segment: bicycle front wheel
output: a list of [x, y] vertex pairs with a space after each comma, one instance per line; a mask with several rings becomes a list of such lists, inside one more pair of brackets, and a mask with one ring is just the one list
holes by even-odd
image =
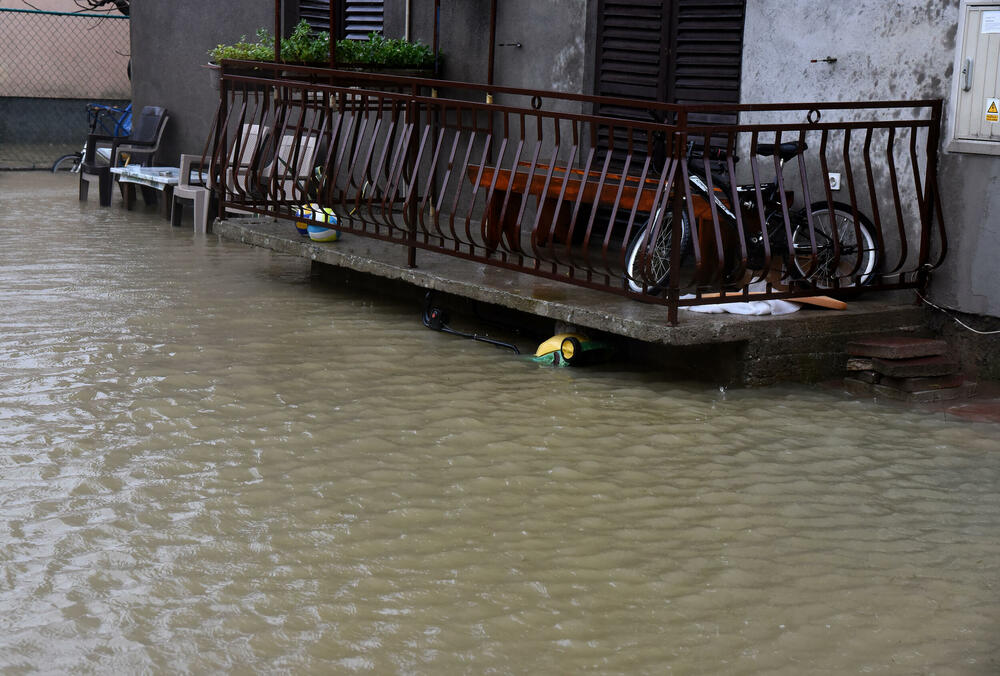
[[[856, 224], [851, 206], [840, 203], [815, 202], [810, 207], [815, 239], [815, 261], [807, 222], [797, 224], [793, 232], [794, 256], [793, 261], [795, 270], [801, 278], [811, 281], [819, 288], [832, 288], [837, 281], [841, 287], [870, 284], [878, 269], [879, 259], [873, 225], [864, 215], [859, 214]], [[839, 242], [839, 256], [836, 250], [835, 242]]]
[[51, 168], [52, 173], [57, 173], [61, 171], [76, 171], [79, 166], [81, 160], [80, 153], [73, 153], [71, 154], [63, 155], [54, 162]]
[[[630, 292], [655, 294], [661, 291], [669, 282], [673, 236], [673, 211], [668, 211], [664, 215], [659, 231], [653, 239], [646, 233], [652, 226], [653, 219], [648, 220], [634, 237], [628, 247], [626, 255], [625, 280]], [[682, 261], [690, 243], [690, 230], [686, 213], [682, 213], [681, 224], [680, 251]]]

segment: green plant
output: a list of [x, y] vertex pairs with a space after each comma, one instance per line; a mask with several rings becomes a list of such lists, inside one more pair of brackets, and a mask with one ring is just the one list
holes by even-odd
[[281, 40], [281, 52], [282, 60], [289, 63], [325, 63], [329, 61], [330, 45], [330, 37], [328, 31], [323, 31], [313, 34], [309, 24], [303, 19], [294, 29], [290, 36]]
[[225, 59], [241, 60], [264, 61], [273, 59], [274, 51], [274, 40], [266, 29], [262, 28], [257, 31], [257, 42], [248, 42], [245, 35], [241, 36], [240, 41], [230, 45], [220, 44], [208, 52], [212, 62], [218, 63]]
[[[380, 67], [425, 69], [433, 67], [435, 58], [431, 49], [420, 42], [413, 43], [400, 39], [388, 39], [377, 33], [372, 32], [367, 41], [341, 40], [336, 43], [337, 65], [365, 67]], [[314, 33], [304, 19], [296, 25], [289, 37], [281, 39], [281, 58], [284, 63], [324, 64], [329, 62], [330, 40], [329, 33], [325, 31]], [[263, 61], [273, 61], [274, 49], [274, 39], [265, 28], [261, 28], [256, 32], [257, 42], [249, 42], [244, 35], [237, 43], [230, 45], [220, 44], [208, 52], [212, 60], [217, 63], [224, 59]]]
[[413, 43], [400, 39], [388, 39], [373, 31], [367, 41], [342, 40], [337, 42], [337, 59], [339, 64], [350, 65], [393, 67], [398, 68], [429, 68], [434, 66], [434, 53], [429, 47], [419, 42]]

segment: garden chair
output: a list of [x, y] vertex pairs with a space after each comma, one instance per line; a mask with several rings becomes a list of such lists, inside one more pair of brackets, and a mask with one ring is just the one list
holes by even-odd
[[[207, 233], [208, 216], [212, 194], [211, 190], [205, 182], [201, 180], [200, 176], [203, 169], [201, 156], [183, 153], [180, 157], [180, 169], [178, 183], [173, 190], [171, 208], [171, 221], [173, 226], [179, 226], [182, 215], [182, 207], [178, 206], [177, 200], [192, 200], [194, 213], [194, 233]], [[191, 173], [194, 168], [199, 174], [195, 181], [191, 181]]]
[[103, 206], [110, 206], [112, 180], [109, 166], [102, 164], [97, 159], [102, 152], [98, 150], [98, 146], [108, 149], [112, 167], [120, 166], [119, 161], [135, 164], [146, 164], [152, 161], [159, 147], [169, 117], [165, 108], [147, 105], [133, 122], [131, 134], [126, 138], [94, 133], [88, 135], [86, 150], [80, 172], [80, 200], [86, 200], [90, 182], [98, 182], [100, 203]]

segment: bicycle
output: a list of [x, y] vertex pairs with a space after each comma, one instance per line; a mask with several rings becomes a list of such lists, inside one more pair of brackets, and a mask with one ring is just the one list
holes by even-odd
[[[792, 194], [781, 191], [778, 180], [760, 184], [760, 204], [755, 184], [738, 185], [734, 201], [726, 189], [730, 184], [728, 174], [712, 174], [711, 198], [703, 161], [728, 164], [726, 151], [716, 148], [700, 149], [692, 141], [688, 146], [687, 161], [692, 205], [682, 196], [680, 251], [681, 267], [693, 254], [690, 212], [710, 220], [713, 203], [723, 231], [738, 238], [737, 208], [746, 232], [746, 263], [727, 259], [722, 281], [728, 285], [741, 285], [747, 271], [761, 271], [756, 279], [764, 279], [764, 269], [773, 256], [780, 259], [791, 280], [823, 289], [870, 284], [877, 274], [879, 259], [873, 223], [864, 215], [842, 202], [818, 201], [798, 210], [790, 210]], [[664, 213], [658, 211], [650, 217], [628, 244], [625, 260], [625, 280], [629, 291], [638, 294], [658, 294], [669, 284], [674, 213], [670, 205]], [[761, 157], [778, 157], [779, 171], [786, 162], [808, 150], [804, 142], [756, 145], [755, 154]], [[661, 173], [666, 160], [663, 135], [654, 140], [654, 163]], [[786, 232], [784, 215], [787, 209], [789, 228]], [[788, 247], [788, 230], [793, 238]]]
[[[126, 137], [131, 134], [132, 112], [131, 102], [123, 108], [94, 103], [86, 104], [88, 118], [89, 134], [102, 133], [109, 136]], [[54, 162], [51, 168], [51, 172], [67, 171], [78, 173], [87, 148], [86, 141], [81, 151], [63, 155]], [[98, 148], [96, 156], [105, 163], [110, 164], [110, 157], [105, 149]]]

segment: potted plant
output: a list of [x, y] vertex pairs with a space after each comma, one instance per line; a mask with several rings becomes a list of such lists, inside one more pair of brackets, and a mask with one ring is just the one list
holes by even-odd
[[[336, 45], [337, 67], [358, 70], [429, 75], [434, 67], [435, 55], [429, 47], [419, 42], [411, 42], [401, 39], [388, 39], [373, 31], [367, 41], [339, 40]], [[330, 36], [327, 31], [313, 32], [304, 19], [294, 29], [289, 37], [281, 39], [281, 59], [283, 63], [302, 65], [329, 65]], [[251, 43], [244, 35], [235, 44], [220, 44], [208, 52], [211, 60], [209, 66], [217, 70], [222, 60], [239, 60], [272, 62], [274, 58], [274, 38], [264, 27], [256, 32], [257, 41]]]

